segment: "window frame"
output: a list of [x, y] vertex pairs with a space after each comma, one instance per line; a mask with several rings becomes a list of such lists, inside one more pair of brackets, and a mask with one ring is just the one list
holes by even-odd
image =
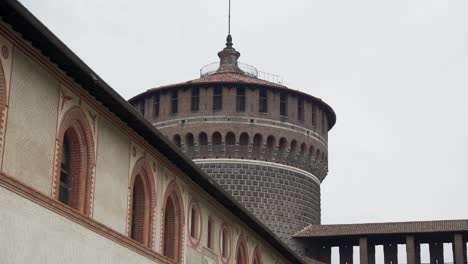
[[[196, 248], [199, 246], [201, 240], [202, 228], [202, 215], [200, 207], [198, 202], [194, 200], [190, 203], [189, 211], [188, 228], [188, 232], [191, 244]], [[194, 218], [194, 214], [195, 212], [195, 216]]]
[[160, 114], [160, 93], [155, 93], [153, 96], [153, 116], [154, 118], [158, 118]]
[[223, 91], [222, 87], [214, 87], [213, 90], [213, 108], [212, 106], [213, 111], [222, 111], [223, 105]]
[[268, 113], [268, 90], [264, 88], [260, 88], [262, 89], [259, 89], [259, 108], [258, 108], [260, 113]]
[[298, 97], [297, 108], [298, 113], [297, 117], [299, 122], [304, 122], [304, 99], [299, 97]]
[[200, 88], [198, 87], [193, 87], [191, 90], [191, 111], [194, 112], [198, 112], [200, 109]]
[[246, 89], [243, 87], [238, 87], [236, 90], [236, 112], [245, 112], [246, 110]]
[[288, 97], [286, 92], [281, 92], [280, 95], [280, 116], [287, 117], [288, 115]]
[[178, 90], [174, 90], [170, 92], [171, 109], [171, 114], [177, 114], [179, 110], [178, 101], [179, 101], [179, 97]]

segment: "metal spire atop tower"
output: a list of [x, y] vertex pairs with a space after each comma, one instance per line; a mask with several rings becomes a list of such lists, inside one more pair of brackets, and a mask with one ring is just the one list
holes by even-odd
[[230, 31], [231, 17], [231, 0], [229, 0], [229, 5], [228, 20], [228, 35], [230, 35]]

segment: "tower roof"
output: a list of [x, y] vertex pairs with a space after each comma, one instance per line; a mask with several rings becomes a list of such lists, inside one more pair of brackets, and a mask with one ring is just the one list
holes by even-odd
[[270, 81], [258, 78], [258, 71], [252, 66], [240, 63], [238, 60], [240, 53], [233, 48], [232, 36], [229, 33], [226, 39], [226, 47], [218, 53], [220, 59], [219, 63], [212, 63], [205, 66], [200, 70], [200, 78], [184, 82], [166, 85], [148, 89], [147, 91], [137, 95], [130, 99], [129, 102], [137, 100], [140, 98], [148, 96], [153, 93], [173, 88], [184, 88], [197, 86], [218, 85], [240, 85], [261, 87], [291, 92], [304, 97], [322, 106], [326, 111], [328, 119], [328, 128], [331, 129], [336, 122], [336, 115], [333, 109], [327, 104], [319, 98], [300, 91], [291, 89], [280, 83]]

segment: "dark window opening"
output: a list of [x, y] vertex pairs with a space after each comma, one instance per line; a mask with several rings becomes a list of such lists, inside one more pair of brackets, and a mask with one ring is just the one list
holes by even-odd
[[130, 235], [132, 239], [142, 244], [147, 244], [148, 240], [146, 228], [149, 222], [148, 216], [149, 216], [148, 208], [147, 206], [148, 202], [145, 195], [145, 188], [142, 177], [141, 175], [137, 175], [133, 184], [132, 202], [131, 215], [131, 226]]
[[222, 110], [222, 88], [220, 87], [215, 87], [213, 93], [213, 109], [214, 111], [218, 111]]
[[313, 106], [312, 109], [312, 125], [314, 129], [316, 128], [317, 124], [317, 110], [316, 106]]
[[302, 98], [298, 98], [298, 120], [302, 122], [303, 120], [304, 122], [304, 100]]
[[159, 117], [160, 111], [160, 97], [159, 93], [153, 96], [153, 116], [155, 117]]
[[207, 233], [207, 247], [211, 249], [213, 249], [213, 245], [212, 240], [213, 240], [212, 235], [213, 231], [211, 230], [213, 229], [212, 224], [212, 219], [210, 219], [208, 220]]
[[169, 197], [166, 202], [166, 205], [164, 213], [164, 231], [163, 246], [164, 244], [163, 251], [163, 255], [173, 260], [176, 260], [178, 256], [177, 246], [178, 236], [179, 236], [178, 231], [178, 220], [177, 218], [175, 204], [171, 197]]
[[268, 112], [267, 99], [267, 90], [263, 89], [262, 88], [259, 92], [259, 112], [266, 113]]
[[236, 111], [239, 112], [245, 112], [246, 105], [245, 88], [238, 88], [236, 92]]
[[173, 114], [178, 113], [178, 91], [172, 91], [171, 96], [171, 113]]
[[192, 87], [191, 102], [191, 111], [199, 111], [200, 93], [200, 89], [197, 87], [193, 88]]
[[287, 97], [286, 93], [281, 93], [280, 96], [280, 115], [282, 116], [286, 116], [288, 115], [287, 110]]
[[191, 210], [191, 219], [190, 234], [192, 238], [197, 238], [197, 213], [194, 207], [192, 207]]
[[59, 201], [65, 204], [69, 204], [69, 194], [71, 186], [71, 181], [70, 158], [70, 150], [69, 143], [67, 137], [65, 137], [63, 142], [62, 153], [61, 168], [60, 173], [59, 196]]

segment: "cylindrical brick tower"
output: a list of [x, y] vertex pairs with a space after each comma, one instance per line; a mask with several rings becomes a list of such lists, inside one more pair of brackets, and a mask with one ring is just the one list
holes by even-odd
[[253, 67], [238, 63], [239, 53], [232, 46], [232, 40], [230, 34], [227, 39], [226, 47], [219, 53], [220, 63], [210, 64], [201, 69], [201, 78], [186, 82], [151, 89], [130, 99], [131, 103], [157, 128], [175, 143], [179, 148], [229, 192], [286, 243], [295, 249], [290, 236], [310, 224], [320, 224], [320, 185], [328, 173], [328, 131], [334, 126], [336, 117], [332, 108], [320, 99], [289, 88], [279, 83], [267, 81], [259, 78], [259, 72]]

